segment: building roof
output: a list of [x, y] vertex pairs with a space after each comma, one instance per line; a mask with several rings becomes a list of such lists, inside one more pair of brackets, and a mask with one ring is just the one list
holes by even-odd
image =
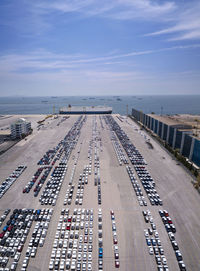
[[27, 120], [23, 118], [20, 118], [16, 120], [13, 124], [17, 124], [28, 123], [28, 121]]
[[192, 125], [187, 123], [183, 121], [180, 121], [182, 120], [175, 117], [177, 116], [173, 115], [172, 116], [170, 115], [162, 115], [164, 116], [153, 114], [149, 114], [147, 115], [162, 122], [166, 124], [167, 125], [171, 126], [175, 128], [182, 129], [192, 129]]
[[8, 129], [4, 130], [0, 130], [0, 136], [6, 136], [11, 134], [10, 130]]

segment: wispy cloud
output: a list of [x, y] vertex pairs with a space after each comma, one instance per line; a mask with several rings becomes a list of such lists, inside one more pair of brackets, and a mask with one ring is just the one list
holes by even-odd
[[[190, 45], [166, 47], [159, 49], [153, 49], [142, 51], [134, 51], [121, 54], [109, 54], [98, 57], [95, 57], [78, 54], [67, 55], [63, 54], [58, 54], [43, 50], [34, 51], [28, 54], [12, 54], [4, 55], [0, 56], [0, 72], [17, 72], [26, 71], [30, 73], [40, 70], [39, 71], [44, 72], [53, 70], [53, 71], [57, 70], [58, 71], [74, 69], [82, 69], [91, 67], [95, 67], [96, 65], [107, 66], [111, 66], [116, 67], [116, 65], [123, 65], [128, 62], [131, 58], [171, 51], [183, 50], [194, 49], [200, 48], [200, 44], [192, 44]], [[131, 59], [131, 63], [134, 63], [133, 59]]]
[[[2, 6], [4, 11], [9, 14], [8, 18], [0, 18], [0, 23], [16, 29], [24, 34], [32, 33], [41, 35], [44, 32], [54, 27], [54, 23], [52, 21], [55, 15], [70, 15], [68, 14], [77, 15], [72, 18], [66, 17], [61, 19], [62, 16], [55, 18], [58, 20], [74, 20], [78, 18], [84, 18], [93, 17], [106, 18], [116, 20], [146, 20], [144, 21], [152, 20], [163, 21], [169, 20], [170, 13], [177, 8], [175, 1], [170, 0], [163, 3], [161, 1], [147, 0], [100, 0], [50, 0], [36, 0], [32, 1], [26, 0], [12, 0], [7, 4]], [[21, 2], [22, 8], [18, 8], [18, 2]]]
[[[26, 0], [21, 1], [23, 4], [23, 12], [17, 9], [16, 11], [17, 0], [14, 0], [3, 6], [10, 13], [9, 20], [0, 18], [0, 23], [11, 27], [15, 27], [22, 30], [22, 32], [33, 32], [39, 34], [50, 29], [54, 25], [51, 20], [55, 14], [60, 14], [64, 15], [73, 14], [77, 15], [76, 18], [91, 17], [108, 18], [114, 20], [150, 21], [158, 21], [161, 29], [147, 34], [147, 36], [169, 35], [168, 40], [185, 40], [200, 39], [200, 5], [199, 0], [182, 1], [168, 0], [164, 1], [158, 0], [108, 0], [51, 0], [36, 0], [32, 1]], [[14, 12], [16, 16], [12, 19], [12, 13]], [[24, 27], [25, 24], [28, 27]]]
[[87, 16], [92, 16], [96, 15], [118, 19], [131, 19], [141, 17], [147, 17], [147, 16], [151, 17], [159, 16], [175, 9], [176, 6], [174, 1], [166, 1], [162, 4], [160, 1], [144, 0], [112, 0], [108, 1], [104, 0], [100, 1], [96, 0], [75, 0], [77, 1], [63, 0], [51, 1], [51, 2], [43, 0], [38, 2], [36, 1], [34, 5], [39, 8], [45, 10], [46, 12], [50, 11], [55, 10], [65, 13], [74, 12], [78, 12], [83, 14]]
[[182, 40], [195, 40], [200, 39], [200, 3], [196, 1], [191, 1], [190, 3], [181, 8], [181, 10], [177, 12], [176, 16], [173, 21], [173, 26], [162, 29], [158, 31], [147, 34], [147, 36], [155, 36], [167, 34], [172, 34], [172, 37], [171, 37], [167, 39], [171, 41]]
[[96, 0], [78, 0], [74, 1], [66, 0], [59, 0], [51, 2], [43, 0], [38, 3], [34, 1], [34, 7], [46, 13], [50, 13], [55, 11], [65, 13], [78, 13], [84, 16], [96, 16], [118, 20], [129, 20], [158, 21], [163, 23], [172, 24], [170, 26], [146, 35], [149, 36], [155, 36], [167, 34], [171, 34], [174, 35], [167, 40], [181, 40], [200, 39], [200, 4], [198, 0], [192, 0], [189, 2], [179, 2], [171, 0], [162, 2], [163, 1], [141, 0], [112, 0], [108, 1], [104, 0], [100, 1]]

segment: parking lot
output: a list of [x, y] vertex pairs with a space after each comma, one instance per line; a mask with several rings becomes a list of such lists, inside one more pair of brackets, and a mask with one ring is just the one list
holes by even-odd
[[[199, 208], [200, 198], [196, 190], [192, 187], [191, 178], [185, 170], [152, 139], [153, 149], [149, 149], [145, 141], [146, 134], [132, 120], [124, 118], [119, 119], [116, 115], [108, 116], [81, 116], [76, 115], [64, 120], [62, 115], [55, 119], [51, 119], [43, 128], [36, 130], [25, 140], [21, 141], [0, 157], [0, 186], [4, 182], [2, 195], [0, 201], [0, 270], [107, 270], [135, 270], [139, 271], [160, 270], [200, 270], [200, 236], [199, 232], [200, 218]], [[5, 182], [19, 165], [27, 166], [9, 186], [10, 181]], [[5, 184], [10, 187], [4, 189]]]

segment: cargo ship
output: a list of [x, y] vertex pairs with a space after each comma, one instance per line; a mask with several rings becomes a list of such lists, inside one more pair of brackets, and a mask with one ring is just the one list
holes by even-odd
[[99, 106], [72, 106], [70, 105], [67, 107], [60, 108], [59, 113], [60, 114], [110, 114], [112, 113], [112, 109], [111, 107]]

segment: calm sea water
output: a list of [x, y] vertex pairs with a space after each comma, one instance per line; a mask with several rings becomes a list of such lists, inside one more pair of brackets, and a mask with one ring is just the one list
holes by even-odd
[[130, 113], [132, 108], [136, 109], [141, 110], [145, 113], [149, 113], [153, 112], [157, 114], [179, 114], [183, 113], [196, 114], [200, 114], [200, 95], [181, 95], [177, 96], [104, 96], [90, 97], [92, 96], [84, 97], [39, 97], [4, 97], [0, 98], [0, 114], [49, 114], [53, 112], [53, 108], [55, 108], [55, 112], [58, 113], [60, 107], [67, 106], [70, 104], [74, 106], [94, 106], [98, 105], [109, 106], [113, 108], [113, 113], [118, 113], [124, 115], [127, 111], [127, 104], [129, 113]]

